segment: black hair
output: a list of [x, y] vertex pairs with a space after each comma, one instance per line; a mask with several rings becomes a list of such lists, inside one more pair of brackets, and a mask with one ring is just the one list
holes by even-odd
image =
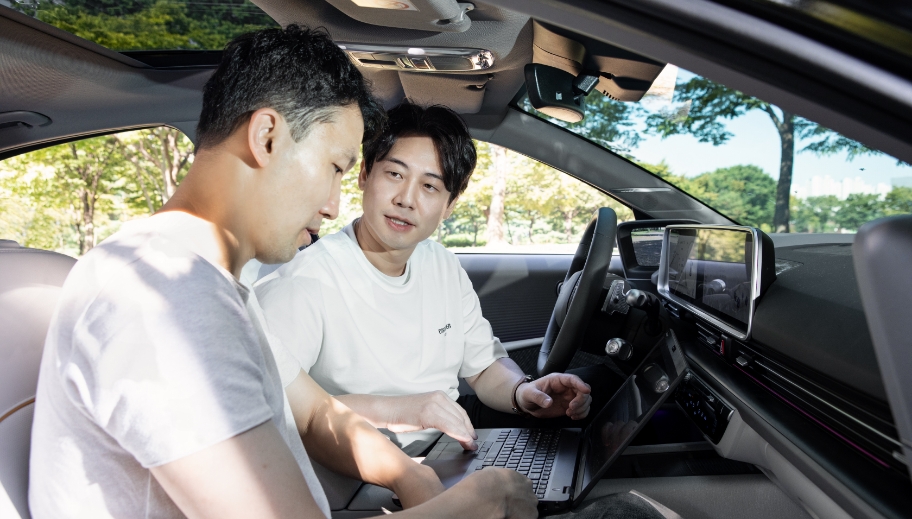
[[376, 161], [383, 160], [400, 137], [419, 136], [429, 137], [433, 140], [443, 171], [443, 181], [452, 201], [465, 191], [476, 164], [476, 149], [463, 119], [449, 108], [439, 105], [424, 107], [406, 101], [388, 111], [386, 124], [373, 139], [366, 141], [363, 147], [363, 159], [368, 175]]
[[256, 110], [268, 107], [274, 109], [286, 119], [295, 141], [301, 141], [315, 123], [330, 122], [337, 108], [357, 104], [364, 119], [364, 141], [369, 140], [383, 123], [384, 117], [383, 109], [370, 92], [369, 85], [358, 70], [324, 30], [289, 24], [285, 29], [267, 29], [241, 35], [226, 45], [219, 67], [206, 83], [203, 92], [203, 106], [197, 129], [197, 148], [213, 147], [223, 142]]

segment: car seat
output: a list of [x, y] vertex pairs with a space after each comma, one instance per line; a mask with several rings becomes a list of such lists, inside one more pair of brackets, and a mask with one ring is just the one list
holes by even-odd
[[31, 430], [40, 361], [50, 320], [56, 306], [62, 284], [76, 260], [68, 256], [48, 251], [21, 247], [13, 240], [0, 240], [0, 517], [27, 519], [31, 517], [28, 508], [28, 471]]
[[[912, 263], [912, 215], [902, 215], [875, 220], [866, 224], [859, 229], [853, 244], [853, 260], [861, 298], [880, 370], [905, 459], [912, 460], [912, 360], [910, 340], [912, 336], [912, 322], [909, 310], [909, 295], [912, 291], [912, 278], [909, 274], [909, 268]], [[912, 476], [912, 463], [907, 463], [907, 467]]]

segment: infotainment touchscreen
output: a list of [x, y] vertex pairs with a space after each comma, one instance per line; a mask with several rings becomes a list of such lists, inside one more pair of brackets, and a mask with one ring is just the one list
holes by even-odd
[[699, 315], [742, 338], [748, 335], [755, 299], [759, 297], [761, 285], [759, 281], [761, 258], [757, 246], [762, 247], [763, 235], [759, 230], [747, 227], [697, 226], [669, 226], [665, 233], [660, 271], [659, 293], [689, 307]]

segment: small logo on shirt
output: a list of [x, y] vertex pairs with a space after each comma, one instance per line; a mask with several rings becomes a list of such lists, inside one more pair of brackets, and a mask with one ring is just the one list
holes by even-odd
[[446, 326], [443, 327], [438, 329], [438, 333], [440, 334], [444, 334], [447, 330], [451, 329], [451, 324], [447, 323]]

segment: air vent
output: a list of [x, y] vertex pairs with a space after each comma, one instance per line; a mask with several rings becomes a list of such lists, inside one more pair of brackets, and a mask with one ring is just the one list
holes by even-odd
[[474, 72], [491, 68], [494, 63], [494, 56], [487, 50], [466, 48], [416, 48], [343, 42], [338, 42], [339, 47], [346, 51], [353, 62], [360, 67], [431, 73], [438, 72], [450, 73], [459, 72]]

